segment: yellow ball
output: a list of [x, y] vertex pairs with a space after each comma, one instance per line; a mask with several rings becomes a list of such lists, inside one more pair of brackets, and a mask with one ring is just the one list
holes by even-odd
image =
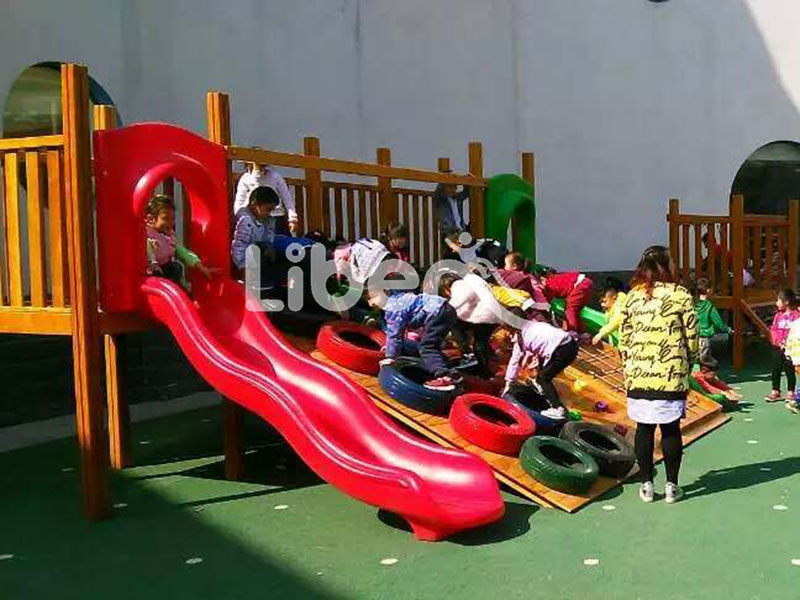
[[575, 380], [572, 387], [573, 387], [574, 391], [579, 392], [585, 388], [587, 383], [582, 380]]

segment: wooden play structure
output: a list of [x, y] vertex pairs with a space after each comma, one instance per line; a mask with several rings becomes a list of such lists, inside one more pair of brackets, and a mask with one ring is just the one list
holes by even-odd
[[[0, 333], [71, 336], [73, 345], [77, 434], [80, 448], [83, 509], [88, 518], [102, 518], [110, 512], [106, 467], [118, 469], [131, 465], [130, 428], [122, 365], [126, 334], [150, 329], [155, 325], [139, 317], [106, 314], [98, 309], [96, 246], [93, 227], [91, 131], [116, 127], [116, 110], [109, 106], [95, 106], [90, 116], [87, 68], [68, 63], [62, 67], [63, 130], [61, 134], [35, 137], [0, 139], [3, 188], [2, 214], [3, 238], [0, 260]], [[230, 188], [243, 161], [267, 163], [295, 177], [287, 177], [307, 230], [318, 229], [331, 236], [374, 236], [393, 218], [409, 225], [412, 260], [424, 267], [441, 256], [441, 242], [432, 202], [433, 187], [441, 183], [470, 186], [469, 206], [473, 236], [483, 234], [484, 214], [483, 192], [488, 182], [483, 173], [482, 145], [478, 142], [468, 144], [468, 173], [452, 173], [449, 158], [439, 158], [437, 171], [393, 166], [389, 148], [378, 148], [375, 164], [322, 157], [318, 138], [306, 137], [301, 154], [232, 145], [229, 95], [218, 92], [207, 93], [208, 139], [227, 147]], [[242, 408], [224, 400], [225, 467], [228, 478], [237, 479], [243, 475]], [[175, 198], [179, 214], [178, 237], [188, 231], [189, 205], [184, 202], [180, 182], [167, 179], [160, 189]], [[522, 175], [533, 182], [533, 154], [522, 156]], [[323, 173], [335, 173], [336, 180], [323, 179]]]
[[[744, 361], [745, 319], [749, 320], [761, 332], [768, 335], [769, 328], [755, 311], [759, 308], [774, 303], [776, 289], [782, 287], [797, 289], [798, 244], [798, 229], [800, 225], [800, 200], [791, 200], [788, 216], [745, 214], [743, 196], [736, 195], [731, 198], [729, 216], [698, 215], [681, 213], [679, 199], [670, 199], [667, 219], [669, 226], [669, 245], [677, 276], [685, 282], [702, 277], [709, 278], [713, 292], [711, 298], [715, 306], [732, 312], [734, 335], [733, 362], [736, 369], [742, 368]], [[746, 285], [746, 279], [753, 279]]]

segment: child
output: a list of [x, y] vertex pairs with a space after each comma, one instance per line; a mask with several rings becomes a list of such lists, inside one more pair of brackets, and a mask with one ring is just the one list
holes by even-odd
[[471, 273], [461, 278], [452, 273], [445, 273], [439, 279], [439, 295], [447, 298], [460, 320], [470, 324], [474, 335], [474, 351], [482, 375], [488, 375], [489, 339], [496, 326], [502, 323], [501, 317], [503, 309], [493, 294], [488, 283], [478, 276]]
[[793, 402], [796, 379], [794, 368], [791, 361], [785, 354], [786, 341], [792, 323], [800, 317], [800, 313], [797, 309], [797, 298], [792, 289], [782, 289], [777, 293], [776, 304], [777, 310], [770, 329], [770, 341], [773, 347], [772, 374], [772, 392], [764, 399], [769, 402], [775, 402], [780, 400], [781, 394], [780, 390], [781, 372], [785, 372], [787, 379], [787, 389], [786, 402]]
[[519, 374], [524, 359], [531, 358], [538, 364], [537, 376], [532, 383], [539, 393], [543, 395], [551, 408], [542, 411], [541, 415], [555, 419], [566, 419], [566, 409], [560, 399], [552, 380], [574, 361], [578, 354], [578, 344], [570, 334], [547, 323], [533, 320], [526, 323], [516, 334], [511, 357], [506, 372], [506, 387], [503, 393], [507, 392]]
[[446, 337], [450, 332], [464, 347], [463, 338], [458, 325], [458, 318], [452, 306], [441, 296], [408, 292], [386, 296], [385, 292], [376, 292], [372, 290], [368, 293], [367, 301], [371, 307], [383, 309], [387, 328], [386, 332], [387, 336], [384, 364], [389, 364], [400, 355], [404, 333], [409, 329], [424, 328], [419, 344], [419, 354], [425, 369], [432, 375], [432, 379], [423, 385], [431, 390], [449, 391], [455, 389], [455, 378], [452, 374], [442, 350], [442, 346]]
[[718, 362], [711, 356], [709, 355], [701, 360], [699, 370], [692, 373], [692, 376], [697, 382], [703, 390], [710, 394], [722, 395], [732, 402], [738, 402], [743, 397], [735, 391], [717, 376], [718, 366]]
[[[468, 199], [470, 191], [468, 187], [463, 187], [461, 192], [456, 193], [456, 186], [451, 184], [438, 184], [434, 191], [433, 202], [442, 235], [446, 236], [451, 233], [455, 232], [457, 233], [467, 230], [467, 224], [463, 216], [463, 204]], [[445, 173], [451, 173], [448, 169]]]
[[600, 344], [603, 339], [608, 337], [618, 330], [622, 322], [622, 310], [627, 300], [627, 295], [624, 291], [624, 286], [621, 281], [613, 277], [606, 278], [600, 303], [606, 315], [606, 323], [592, 339], [592, 343], [596, 345]]
[[275, 260], [275, 252], [272, 244], [275, 236], [274, 221], [271, 215], [280, 200], [274, 188], [266, 186], [258, 186], [250, 192], [247, 206], [241, 209], [238, 213], [231, 247], [231, 256], [239, 277], [244, 280], [245, 274], [247, 248], [251, 245], [257, 245], [262, 253], [262, 260], [261, 281], [262, 287], [272, 287], [272, 283], [269, 278], [270, 268]]
[[497, 269], [496, 273], [498, 278], [509, 287], [527, 292], [534, 302], [533, 308], [538, 311], [547, 312], [551, 309], [549, 303], [544, 293], [542, 284], [535, 275], [527, 272], [527, 266], [526, 261], [520, 253], [516, 252], [508, 252], [504, 259], [504, 268]]
[[694, 283], [693, 290], [696, 299], [694, 306], [698, 321], [699, 343], [699, 359], [701, 362], [711, 356], [711, 340], [716, 333], [724, 333], [728, 334], [732, 333], [732, 329], [724, 323], [716, 308], [708, 298], [710, 290], [710, 283], [708, 279], [704, 278], [700, 278]]
[[410, 263], [410, 255], [407, 248], [408, 242], [408, 230], [407, 226], [396, 221], [390, 221], [380, 240], [387, 250], [394, 255], [394, 257], [405, 262]]
[[[800, 318], [792, 323], [786, 340], [785, 349], [785, 354], [792, 363], [796, 374], [800, 374]], [[787, 398], [786, 408], [795, 413], [800, 413], [800, 395], [795, 389], [794, 399], [790, 402]]]
[[391, 253], [381, 241], [367, 238], [362, 238], [352, 243], [346, 242], [338, 244], [332, 253], [337, 276], [340, 281], [346, 277], [356, 284], [363, 285], [375, 272], [380, 264], [391, 257]]
[[259, 165], [255, 163], [249, 163], [247, 171], [238, 180], [234, 206], [234, 215], [238, 215], [240, 211], [248, 206], [251, 193], [254, 189], [264, 186], [274, 189], [280, 201], [273, 209], [271, 215], [275, 220], [275, 229], [276, 233], [296, 235], [299, 231], [299, 219], [296, 209], [295, 202], [283, 177], [268, 165]]
[[579, 334], [582, 330], [582, 324], [580, 318], [580, 313], [583, 307], [587, 305], [592, 298], [593, 281], [581, 273], [576, 272], [558, 273], [552, 269], [547, 269], [541, 278], [545, 295], [548, 299], [565, 298], [565, 318], [562, 326], [565, 331], [572, 331]]
[[191, 287], [186, 277], [185, 268], [195, 268], [209, 278], [219, 269], [207, 268], [195, 254], [177, 242], [175, 231], [175, 206], [172, 199], [163, 195], [156, 195], [149, 202], [146, 208], [145, 226], [146, 230], [146, 244], [148, 263], [147, 273], [169, 279], [181, 285], [187, 292], [191, 291]]

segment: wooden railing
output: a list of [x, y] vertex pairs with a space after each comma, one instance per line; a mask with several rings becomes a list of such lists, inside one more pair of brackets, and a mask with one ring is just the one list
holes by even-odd
[[798, 238], [800, 231], [800, 200], [791, 200], [788, 215], [767, 215], [745, 214], [743, 196], [732, 196], [729, 216], [717, 216], [681, 214], [678, 199], [670, 199], [668, 216], [670, 251], [674, 264], [677, 277], [687, 284], [704, 276], [710, 281], [711, 299], [721, 308], [732, 310], [733, 317], [734, 341], [733, 361], [735, 368], [740, 369], [744, 361], [744, 318], [750, 318], [758, 328], [763, 326], [752, 309], [751, 303], [767, 301], [774, 297], [773, 290], [779, 287], [797, 288]]

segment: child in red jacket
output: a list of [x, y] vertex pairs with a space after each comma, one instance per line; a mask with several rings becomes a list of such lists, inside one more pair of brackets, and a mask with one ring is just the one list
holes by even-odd
[[565, 298], [565, 318], [563, 324], [563, 330], [579, 333], [583, 330], [580, 318], [580, 310], [590, 302], [592, 296], [593, 284], [592, 280], [582, 273], [574, 272], [558, 273], [552, 269], [548, 269], [541, 277], [544, 292], [550, 302], [555, 298]]

